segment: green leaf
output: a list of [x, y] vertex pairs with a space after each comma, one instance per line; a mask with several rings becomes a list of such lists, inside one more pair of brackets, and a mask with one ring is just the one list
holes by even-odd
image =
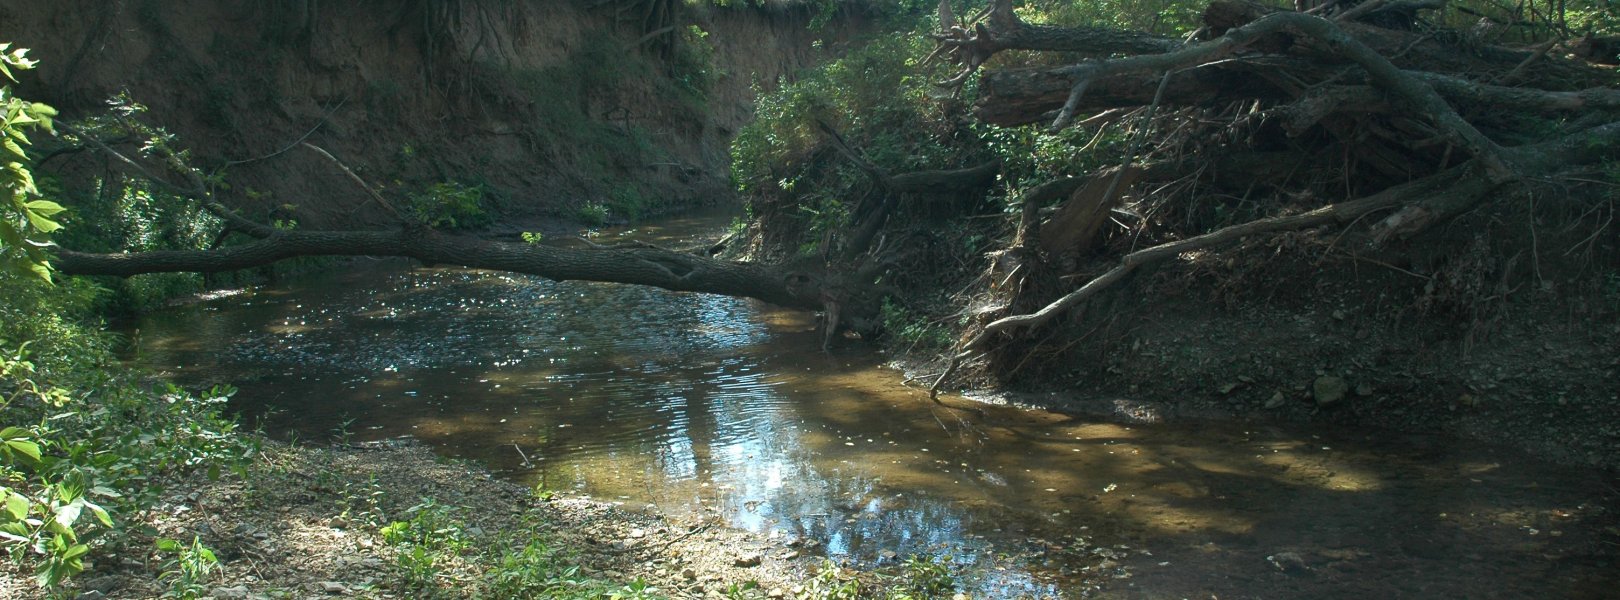
[[14, 139], [6, 138], [2, 145], [7, 150], [19, 158], [26, 160], [28, 158], [27, 155], [21, 146]]
[[46, 283], [52, 283], [51, 272], [51, 268], [47, 263], [39, 262], [30, 262], [28, 266], [28, 270]]
[[62, 532], [64, 533], [71, 532], [73, 527], [81, 516], [84, 505], [82, 501], [75, 501], [62, 506], [56, 510], [53, 521], [67, 531]]
[[13, 492], [8, 494], [5, 504], [6, 513], [14, 520], [19, 521], [23, 519], [28, 515], [31, 505], [28, 499], [20, 494]]
[[31, 434], [26, 430], [12, 425], [0, 430], [0, 440], [6, 440], [26, 438]]
[[182, 544], [177, 540], [164, 538], [166, 539], [160, 539], [155, 542], [155, 545], [158, 550], [166, 552], [180, 552], [183, 548]]
[[85, 500], [84, 505], [89, 508], [98, 521], [108, 527], [113, 527], [113, 521], [108, 511], [99, 505]]
[[24, 191], [30, 193], [37, 193], [33, 177], [30, 171], [21, 163], [11, 162], [6, 165], [6, 168], [14, 173], [21, 186]]
[[26, 215], [31, 225], [37, 230], [43, 233], [50, 233], [59, 230], [62, 226], [57, 222], [32, 211], [26, 211]]
[[41, 451], [39, 445], [33, 442], [19, 439], [5, 440], [5, 446], [15, 451], [23, 454], [38, 462], [41, 457]]
[[67, 210], [57, 203], [47, 200], [35, 200], [25, 204], [28, 209], [45, 217], [49, 217], [60, 213]]

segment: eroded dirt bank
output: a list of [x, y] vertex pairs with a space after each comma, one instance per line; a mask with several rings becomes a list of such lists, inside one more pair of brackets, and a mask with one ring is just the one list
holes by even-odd
[[[608, 2], [300, 2], [88, 0], [29, 5], [0, 4], [5, 40], [30, 50], [42, 67], [22, 82], [22, 96], [51, 104], [72, 120], [98, 114], [117, 93], [149, 108], [149, 120], [176, 134], [201, 167], [230, 176], [223, 197], [255, 218], [295, 220], [303, 227], [338, 227], [385, 221], [388, 215], [330, 161], [294, 143], [308, 141], [326, 149], [395, 199], [444, 181], [485, 186], [491, 210], [508, 217], [573, 214], [590, 203], [608, 206], [611, 219], [633, 218], [730, 198], [728, 145], [736, 129], [751, 116], [754, 92], [839, 49], [846, 32], [861, 29], [862, 15], [848, 12], [825, 28], [812, 30], [808, 9], [686, 7], [676, 21], [681, 50], [663, 56]], [[40, 160], [42, 172], [63, 172], [63, 181], [88, 181], [106, 172], [101, 158], [66, 152]]]

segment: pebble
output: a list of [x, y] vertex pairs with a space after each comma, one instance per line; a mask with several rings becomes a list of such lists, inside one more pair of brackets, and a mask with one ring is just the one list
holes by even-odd
[[1312, 387], [1313, 396], [1319, 406], [1327, 406], [1338, 402], [1344, 398], [1349, 390], [1349, 384], [1343, 378], [1323, 375], [1314, 381]]
[[249, 591], [246, 586], [239, 585], [231, 587], [217, 587], [209, 593], [217, 600], [243, 600], [247, 599], [249, 595]]
[[328, 594], [343, 594], [349, 592], [348, 587], [341, 583], [330, 581], [323, 581], [318, 584], [321, 591]]
[[1308, 570], [1305, 560], [1299, 553], [1293, 552], [1281, 552], [1266, 557], [1267, 561], [1280, 570], [1285, 572], [1300, 571]]
[[1280, 391], [1276, 391], [1267, 401], [1264, 406], [1267, 409], [1275, 409], [1283, 406], [1286, 402], [1286, 396]]
[[735, 559], [734, 566], [742, 568], [758, 567], [763, 561], [763, 555], [759, 553], [746, 554]]

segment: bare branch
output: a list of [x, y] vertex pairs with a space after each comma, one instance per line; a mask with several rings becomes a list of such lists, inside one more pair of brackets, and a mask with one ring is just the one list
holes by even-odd
[[402, 222], [406, 221], [403, 215], [398, 211], [382, 196], [337, 158], [325, 150], [308, 142], [303, 142], [302, 145], [316, 152], [333, 163], [354, 182], [367, 192], [371, 199], [375, 201], [385, 209], [398, 220]]

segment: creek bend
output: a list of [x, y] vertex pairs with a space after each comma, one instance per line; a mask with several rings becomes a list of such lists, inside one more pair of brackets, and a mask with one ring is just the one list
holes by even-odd
[[[1509, 452], [1415, 434], [1227, 423], [1125, 424], [1005, 406], [980, 405], [981, 414], [940, 407], [881, 365], [882, 357], [851, 343], [822, 354], [812, 316], [738, 299], [615, 285], [547, 281], [524, 276], [380, 261], [282, 286], [223, 294], [146, 315], [125, 328], [135, 341], [131, 359], [183, 384], [234, 383], [233, 408], [275, 434], [316, 442], [415, 437], [447, 456], [469, 458], [514, 481], [670, 513], [711, 514], [736, 527], [818, 540], [828, 555], [870, 564], [918, 554], [951, 556], [978, 597], [1037, 595], [1128, 597], [1599, 597], [1615, 583], [1615, 549], [1599, 537], [1612, 521], [1600, 492], [1613, 476], [1550, 466]], [[640, 228], [633, 235], [679, 247], [715, 230], [715, 219], [691, 217]]]

